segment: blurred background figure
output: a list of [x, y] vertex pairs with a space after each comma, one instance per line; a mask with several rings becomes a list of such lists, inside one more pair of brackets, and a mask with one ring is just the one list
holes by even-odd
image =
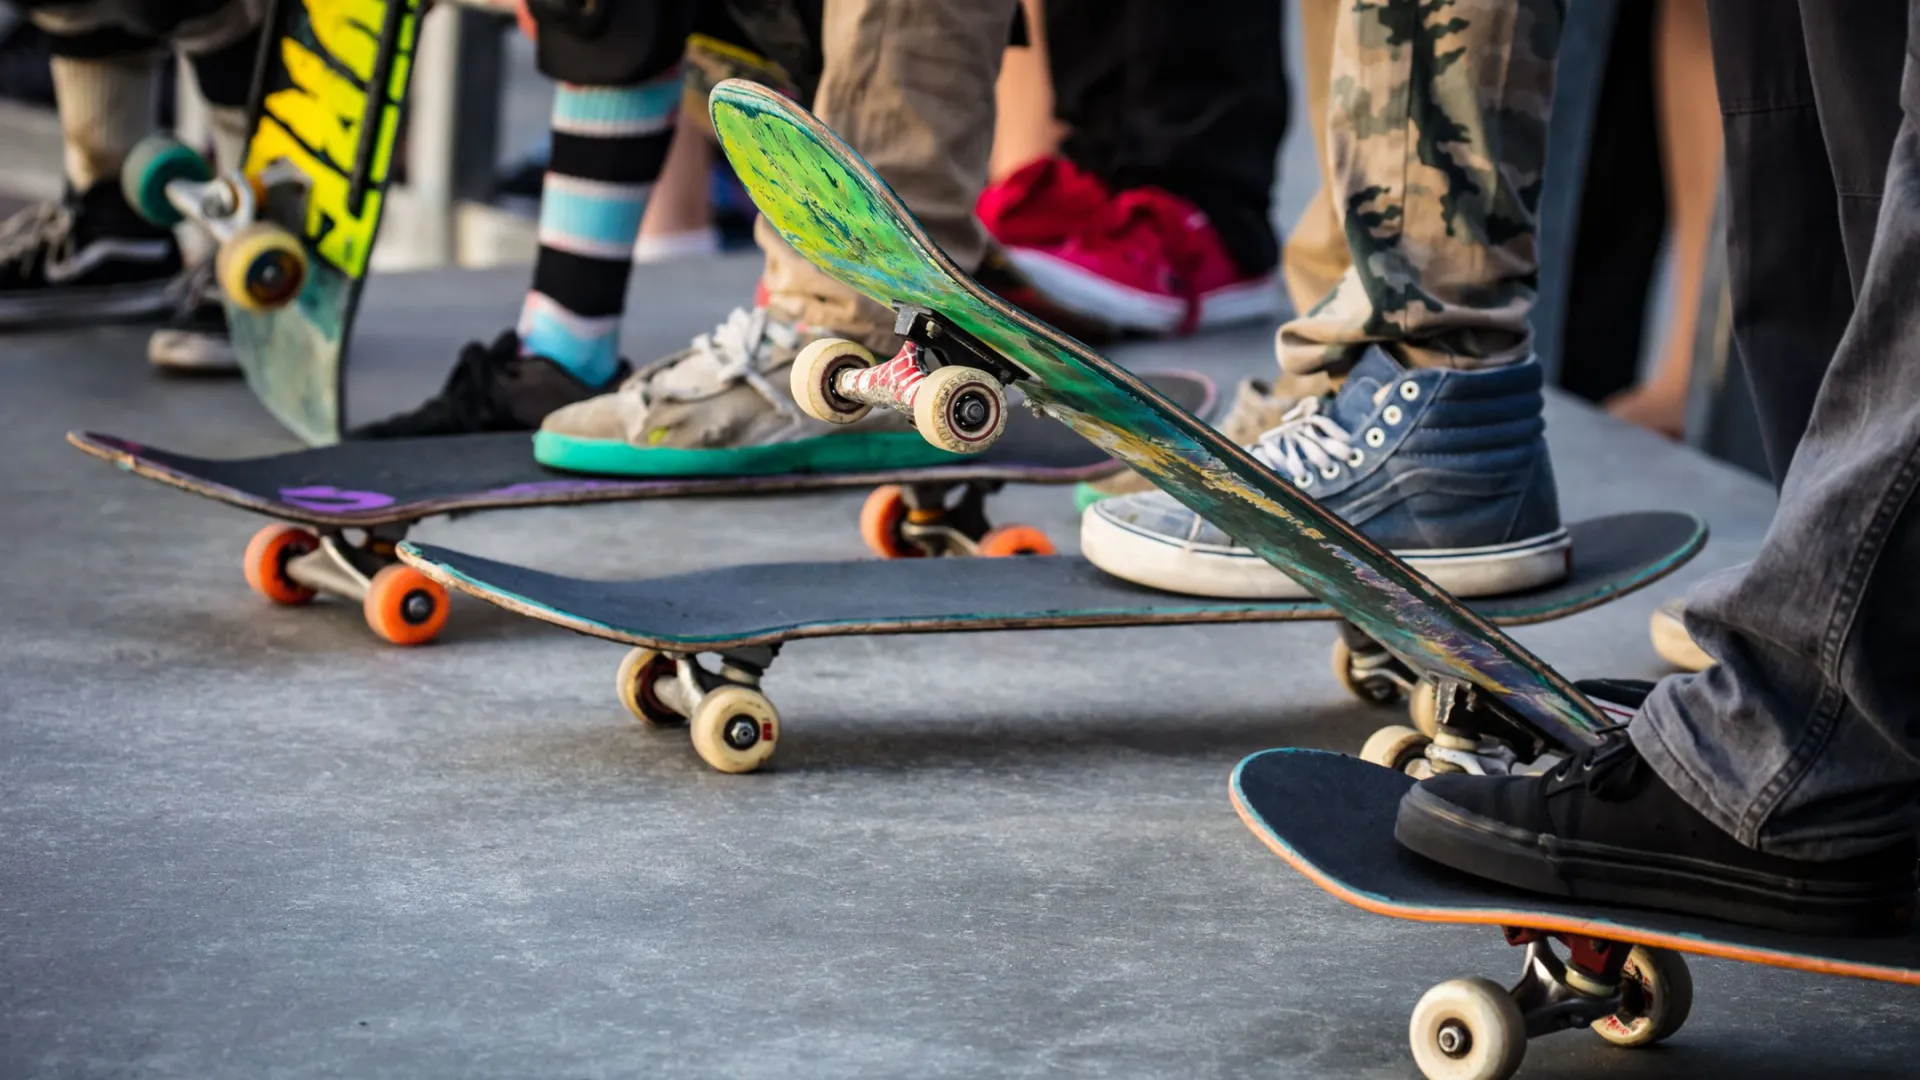
[[1199, 0], [1175, 6], [1154, 0], [1022, 0], [1031, 32], [1027, 45], [1009, 49], [997, 91], [999, 111], [990, 185], [977, 203], [978, 214], [1011, 262], [1054, 302], [1079, 317], [1128, 333], [1171, 334], [1271, 317], [1280, 310], [1277, 286], [1278, 241], [1270, 219], [1278, 151], [1287, 127], [1288, 102], [1281, 25], [1283, 5], [1269, 0]]
[[[1593, 128], [1572, 261], [1560, 374], [1561, 386], [1629, 422], [1674, 439], [1682, 438], [1703, 280], [1721, 174], [1722, 134], [1705, 0], [1658, 0], [1619, 4]], [[1661, 310], [1668, 314], [1646, 378], [1639, 378]], [[1655, 293], [1663, 251], [1668, 261], [1664, 297]]]

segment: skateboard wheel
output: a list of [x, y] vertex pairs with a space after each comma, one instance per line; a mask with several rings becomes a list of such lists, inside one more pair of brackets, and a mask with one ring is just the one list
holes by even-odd
[[1351, 648], [1344, 639], [1336, 639], [1332, 648], [1331, 665], [1333, 673], [1340, 684], [1356, 697], [1365, 702], [1376, 705], [1390, 705], [1398, 701], [1402, 691], [1396, 682], [1384, 674], [1368, 672], [1357, 665]]
[[900, 530], [910, 514], [904, 489], [898, 485], [884, 485], [874, 489], [865, 500], [860, 513], [859, 525], [861, 538], [870, 550], [881, 557], [889, 559], [922, 557], [927, 553], [919, 547], [906, 541]]
[[1006, 424], [1006, 403], [1003, 389], [992, 375], [979, 369], [957, 365], [949, 365], [934, 370], [915, 388], [913, 409], [916, 428], [929, 443], [953, 453], [974, 453], [985, 450], [998, 439]]
[[1409, 714], [1415, 728], [1429, 739], [1437, 737], [1439, 729], [1437, 714], [1437, 691], [1432, 679], [1422, 678], [1416, 685], [1408, 701]]
[[1022, 525], [1011, 525], [990, 530], [976, 543], [976, 555], [983, 557], [1000, 557], [1056, 554], [1056, 550], [1045, 533], [1034, 527]]
[[779, 717], [771, 702], [757, 690], [747, 686], [729, 685], [715, 690], [703, 697], [690, 720], [692, 742], [698, 755], [717, 771], [735, 774], [758, 770], [774, 752], [778, 739]]
[[363, 603], [363, 613], [368, 624], [375, 634], [393, 644], [407, 646], [423, 644], [435, 638], [444, 626], [448, 615], [448, 597], [444, 588], [416, 568], [403, 564], [393, 564], [383, 568], [373, 576]]
[[1616, 1046], [1632, 1048], [1654, 1045], [1676, 1033], [1689, 1016], [1693, 998], [1693, 988], [1689, 969], [1683, 955], [1670, 950], [1637, 945], [1632, 947], [1622, 973], [1622, 1007], [1619, 1012], [1594, 1022], [1591, 1027], [1600, 1036]]
[[266, 312], [283, 307], [299, 295], [307, 275], [308, 257], [300, 239], [284, 228], [269, 222], [253, 222], [239, 229], [217, 250], [215, 271], [224, 295], [237, 306], [247, 311]]
[[151, 135], [140, 140], [129, 154], [121, 170], [121, 187], [127, 202], [141, 218], [156, 226], [171, 227], [182, 221], [182, 213], [165, 197], [168, 183], [180, 180], [202, 182], [212, 179], [213, 173], [209, 164], [201, 154], [173, 138], [162, 135]]
[[1428, 1080], [1506, 1080], [1518, 1070], [1526, 1051], [1527, 1035], [1524, 1018], [1508, 991], [1490, 980], [1476, 977], [1449, 981], [1431, 988], [1416, 1004], [1410, 1024], [1409, 1037], [1416, 1064]]
[[319, 546], [319, 538], [309, 531], [288, 524], [273, 524], [261, 528], [249, 541], [244, 556], [243, 568], [248, 585], [257, 593], [278, 604], [289, 605], [305, 604], [316, 596], [317, 590], [293, 581], [286, 573], [287, 562], [293, 557], [316, 550]]
[[876, 362], [873, 353], [857, 343], [838, 338], [825, 338], [807, 344], [797, 355], [790, 370], [790, 387], [795, 400], [806, 414], [820, 421], [836, 424], [851, 424], [866, 416], [872, 406], [842, 397], [834, 386], [840, 372], [870, 367]]
[[675, 677], [676, 667], [672, 659], [658, 650], [636, 647], [628, 652], [617, 672], [617, 693], [622, 704], [639, 722], [656, 727], [684, 725], [687, 720], [663, 702], [653, 689], [658, 680]]
[[1359, 754], [1360, 759], [1395, 771], [1407, 772], [1415, 763], [1426, 764], [1424, 752], [1432, 739], [1413, 728], [1396, 725], [1381, 728], [1368, 737]]

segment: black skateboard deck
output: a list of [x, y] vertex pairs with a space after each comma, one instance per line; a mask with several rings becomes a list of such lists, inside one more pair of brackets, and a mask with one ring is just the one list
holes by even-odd
[[[1483, 980], [1461, 980], [1434, 988], [1416, 1010], [1412, 1033], [1415, 1058], [1429, 1076], [1505, 1076], [1517, 1069], [1527, 1037], [1590, 1023], [1606, 1039], [1624, 1045], [1645, 1045], [1677, 1031], [1691, 1002], [1691, 983], [1678, 953], [1692, 953], [1810, 972], [1920, 985], [1920, 927], [1893, 938], [1828, 938], [1797, 935], [1698, 917], [1563, 900], [1484, 882], [1433, 863], [1401, 847], [1392, 835], [1399, 800], [1414, 781], [1408, 776], [1345, 756], [1314, 750], [1271, 750], [1249, 757], [1234, 770], [1230, 786], [1234, 806], [1257, 837], [1315, 884], [1347, 903], [1375, 913], [1409, 920], [1499, 926], [1511, 942], [1529, 947], [1527, 974], [1510, 994]], [[1566, 974], [1567, 961], [1550, 949], [1549, 940], [1559, 940], [1584, 967], [1614, 956], [1617, 984], [1610, 989]], [[1515, 1006], [1511, 1011], [1494, 998], [1500, 993]]]
[[[780, 643], [810, 637], [1167, 624], [1331, 620], [1341, 617], [1334, 609], [1315, 601], [1228, 601], [1172, 595], [1118, 580], [1077, 557], [916, 561], [882, 561], [743, 565], [637, 581], [593, 581], [552, 574], [432, 546], [407, 543], [398, 548], [402, 560], [442, 584], [538, 619], [664, 655], [719, 654], [723, 660], [756, 649], [755, 670], [764, 670]], [[1663, 577], [1691, 558], [1706, 541], [1705, 524], [1687, 514], [1650, 511], [1573, 524], [1573, 574], [1549, 589], [1472, 602], [1475, 612], [1496, 623], [1515, 625], [1556, 619], [1607, 602]]]
[[[499, 508], [705, 495], [736, 495], [927, 482], [1007, 481], [1037, 483], [1071, 483], [1113, 473], [1120, 465], [1063, 426], [1021, 410], [1011, 417], [1007, 435], [999, 444], [965, 461], [911, 469], [721, 477], [594, 477], [548, 469], [534, 461], [528, 434], [510, 433], [345, 443], [252, 458], [210, 459], [176, 453], [107, 434], [69, 432], [68, 441], [81, 450], [148, 479], [278, 519], [319, 528], [365, 528], [412, 523], [433, 516]], [[1177, 372], [1144, 375], [1147, 382], [1202, 415], [1212, 411], [1215, 385], [1203, 375]]]
[[[870, 503], [886, 498], [896, 518], [915, 507], [910, 525], [896, 520], [882, 540], [906, 552], [957, 554], [992, 551], [996, 537], [1007, 550], [1048, 550], [1044, 536], [1027, 529], [992, 530], [985, 511], [986, 496], [1006, 482], [1072, 483], [1111, 474], [1122, 466], [1057, 423], [1023, 411], [1009, 425], [1008, 438], [983, 453], [950, 463], [908, 469], [750, 476], [637, 478], [587, 476], [547, 469], [533, 459], [529, 435], [517, 433], [346, 443], [254, 458], [206, 459], [153, 448], [111, 435], [70, 431], [67, 440], [80, 450], [149, 480], [281, 520], [256, 533], [244, 556], [247, 579], [256, 591], [279, 603], [303, 603], [323, 592], [358, 601], [374, 633], [395, 644], [421, 644], [438, 635], [447, 614], [444, 589], [394, 560], [393, 547], [423, 517], [514, 507], [681, 497], [762, 494], [887, 485]], [[1211, 413], [1217, 396], [1211, 379], [1175, 371], [1142, 376], [1164, 392], [1203, 413]]]

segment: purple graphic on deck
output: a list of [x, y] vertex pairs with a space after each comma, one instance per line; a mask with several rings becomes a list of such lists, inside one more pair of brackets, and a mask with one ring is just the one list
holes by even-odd
[[371, 511], [392, 505], [395, 501], [393, 497], [381, 493], [338, 489], [329, 485], [314, 485], [298, 488], [282, 488], [279, 493], [281, 501], [290, 505], [317, 512], [349, 513]]
[[554, 480], [518, 483], [487, 491], [486, 495], [511, 497], [557, 495], [572, 492], [623, 488], [631, 486], [631, 482], [583, 479], [579, 480]]

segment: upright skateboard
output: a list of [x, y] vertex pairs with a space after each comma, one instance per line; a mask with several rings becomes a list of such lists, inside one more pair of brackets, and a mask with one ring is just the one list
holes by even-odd
[[[619, 699], [636, 718], [652, 726], [689, 725], [694, 748], [710, 766], [727, 773], [761, 768], [777, 747], [781, 719], [760, 683], [783, 643], [800, 638], [940, 632], [1338, 619], [1339, 613], [1320, 602], [1241, 602], [1181, 597], [1119, 581], [1076, 556], [911, 564], [881, 561], [744, 565], [638, 581], [592, 581], [546, 573], [432, 546], [407, 543], [397, 548], [400, 559], [436, 581], [517, 612], [599, 638], [633, 645], [616, 678]], [[1706, 536], [1704, 524], [1685, 514], [1641, 512], [1574, 524], [1575, 560], [1569, 577], [1544, 590], [1478, 601], [1471, 608], [1487, 620], [1512, 625], [1552, 620], [1605, 603], [1667, 575], [1698, 551]], [[1411, 691], [1416, 728], [1396, 725], [1374, 733], [1365, 752], [1396, 768], [1420, 763], [1434, 721], [1429, 683], [1376, 662], [1377, 647], [1361, 636], [1335, 644], [1334, 674], [1362, 699], [1386, 704]]]
[[[278, 519], [258, 532], [246, 549], [244, 568], [251, 587], [276, 603], [301, 604], [324, 592], [358, 602], [375, 633], [394, 644], [422, 644], [437, 635], [447, 618], [447, 595], [438, 584], [394, 560], [394, 546], [423, 518], [485, 509], [700, 495], [735, 495], [885, 485], [872, 493], [860, 518], [863, 535], [877, 552], [895, 556], [1047, 553], [1053, 549], [1044, 534], [1027, 526], [994, 527], [987, 516], [987, 496], [1007, 482], [1072, 483], [1114, 472], [1119, 464], [1057, 424], [1023, 415], [1003, 441], [976, 457], [912, 469], [729, 477], [605, 478], [558, 472], [537, 465], [526, 434], [494, 434], [350, 443], [248, 459], [214, 461], [152, 448], [110, 435], [72, 431], [67, 438], [77, 448], [150, 480]], [[1212, 410], [1214, 385], [1203, 376], [1171, 372], [1146, 377], [1172, 398], [1203, 413]]]
[[252, 131], [243, 168], [217, 177], [197, 153], [163, 135], [139, 143], [122, 173], [129, 204], [158, 225], [191, 219], [217, 240], [216, 269], [237, 357], [250, 385], [274, 417], [310, 445], [336, 442], [343, 428], [342, 390], [348, 337], [382, 212], [417, 35], [419, 0], [270, 0], [251, 104]]
[[906, 411], [929, 442], [951, 448], [988, 446], [1006, 423], [1005, 386], [1017, 386], [1031, 404], [1117, 456], [1291, 576], [1410, 668], [1437, 680], [1437, 737], [1423, 752], [1432, 768], [1499, 770], [1592, 742], [1604, 718], [1570, 683], [1488, 622], [1124, 369], [991, 294], [954, 267], [866, 163], [804, 109], [754, 84], [729, 81], [716, 86], [709, 108], [722, 147], [766, 218], [794, 248], [826, 273], [894, 309], [911, 347], [883, 364], [849, 343], [816, 342], [793, 368], [795, 397], [817, 417], [851, 420], [874, 406]]
[[1688, 1016], [1694, 991], [1683, 952], [1806, 971], [1920, 985], [1920, 928], [1899, 937], [1848, 939], [1797, 935], [1701, 918], [1546, 897], [1471, 878], [1401, 848], [1393, 836], [1397, 806], [1413, 778], [1344, 756], [1311, 750], [1275, 750], [1253, 755], [1237, 766], [1230, 784], [1233, 803], [1251, 831], [1322, 890], [1373, 913], [1417, 921], [1498, 926], [1509, 944], [1526, 947], [1520, 979], [1510, 990], [1484, 978], [1457, 979], [1434, 986], [1414, 1006], [1409, 1033], [1414, 1059], [1429, 1080], [1504, 1080], [1519, 1069], [1529, 1039], [1585, 1025], [1619, 1047], [1645, 1047], [1677, 1033]]

